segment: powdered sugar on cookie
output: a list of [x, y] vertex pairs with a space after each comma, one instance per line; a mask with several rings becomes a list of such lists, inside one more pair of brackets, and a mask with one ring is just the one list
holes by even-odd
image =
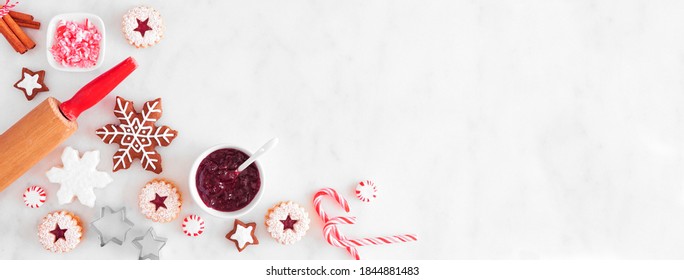
[[151, 7], [139, 6], [130, 10], [124, 15], [122, 23], [122, 29], [125, 36], [129, 43], [139, 48], [143, 48], [155, 45], [164, 36], [165, 27], [160, 13]]
[[45, 249], [54, 252], [68, 252], [72, 250], [80, 243], [82, 236], [82, 228], [79, 222], [78, 217], [71, 213], [66, 211], [56, 211], [58, 212], [53, 212], [44, 217], [38, 228], [38, 234], [39, 240]]
[[266, 217], [266, 222], [267, 230], [275, 240], [282, 244], [292, 244], [300, 240], [306, 233], [309, 228], [310, 219], [307, 211], [297, 203], [291, 202], [282, 202], [270, 210]]
[[176, 187], [169, 182], [157, 179], [146, 184], [141, 190], [139, 197], [139, 206], [143, 215], [156, 222], [169, 222], [176, 218], [180, 212], [182, 203], [180, 195]]

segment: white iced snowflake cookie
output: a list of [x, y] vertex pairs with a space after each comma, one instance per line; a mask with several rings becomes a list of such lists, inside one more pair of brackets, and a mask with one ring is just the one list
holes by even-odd
[[68, 252], [74, 249], [80, 242], [82, 238], [82, 226], [79, 217], [70, 212], [61, 210], [53, 212], [44, 217], [38, 228], [38, 234], [39, 240], [45, 249], [54, 252]]
[[276, 205], [268, 211], [265, 223], [268, 231], [272, 237], [282, 244], [292, 244], [301, 239], [309, 228], [310, 219], [307, 211], [298, 204], [290, 201], [291, 202], [282, 202]]
[[122, 23], [122, 28], [124, 35], [130, 44], [138, 48], [145, 48], [154, 45], [160, 41], [164, 35], [165, 27], [160, 13], [151, 7], [139, 6], [130, 10], [124, 15]]
[[180, 194], [174, 184], [168, 181], [160, 179], [154, 179], [146, 184], [141, 190], [139, 196], [139, 207], [143, 215], [147, 218], [155, 222], [169, 222], [175, 219], [181, 211], [182, 203]]
[[60, 184], [61, 186], [57, 194], [59, 204], [66, 204], [72, 202], [76, 196], [80, 203], [93, 208], [96, 198], [93, 188], [104, 188], [108, 184], [112, 182], [112, 178], [108, 173], [96, 170], [100, 160], [100, 151], [95, 151], [85, 152], [82, 158], [79, 158], [79, 152], [71, 147], [66, 147], [62, 155], [63, 168], [52, 167], [46, 174], [50, 182]]

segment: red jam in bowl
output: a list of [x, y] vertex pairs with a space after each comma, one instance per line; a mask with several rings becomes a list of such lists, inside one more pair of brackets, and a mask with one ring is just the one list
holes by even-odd
[[226, 148], [217, 150], [211, 153], [205, 158], [201, 162], [196, 173], [196, 184], [199, 195], [203, 202], [209, 207], [216, 210], [226, 212], [230, 212], [239, 210], [247, 206], [255, 197], [260, 189], [261, 183], [259, 171], [254, 163], [238, 174], [235, 172], [238, 167], [250, 157], [247, 154], [235, 149]]

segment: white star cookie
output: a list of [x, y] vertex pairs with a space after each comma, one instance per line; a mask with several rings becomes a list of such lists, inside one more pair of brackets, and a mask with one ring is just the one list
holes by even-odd
[[44, 80], [45, 78], [45, 71], [43, 70], [38, 71], [34, 72], [26, 68], [22, 68], [22, 78], [14, 84], [14, 87], [22, 91], [29, 102], [34, 99], [38, 93], [43, 92], [49, 91], [49, 89], [46, 85]]
[[244, 248], [247, 243], [253, 243], [253, 238], [251, 237], [251, 233], [253, 230], [253, 226], [245, 227], [238, 225], [234, 234], [230, 236], [230, 239], [235, 240], [238, 242], [238, 247], [243, 248]]
[[39, 76], [38, 74], [32, 75], [28, 73], [23, 73], [23, 79], [18, 82], [17, 86], [22, 88], [26, 90], [28, 96], [33, 96], [35, 89], [39, 89], [43, 86], [38, 82]]
[[258, 245], [259, 242], [255, 234], [256, 223], [245, 223], [237, 219], [234, 222], [234, 229], [226, 235], [226, 238], [235, 243], [236, 246], [239, 252], [241, 252], [249, 245]]
[[103, 188], [108, 184], [112, 182], [112, 178], [108, 173], [96, 170], [96, 168], [100, 160], [100, 155], [99, 151], [95, 151], [85, 152], [82, 158], [79, 158], [79, 152], [71, 147], [66, 147], [62, 155], [63, 168], [52, 167], [46, 174], [50, 182], [62, 185], [57, 193], [59, 204], [66, 204], [72, 202], [75, 195], [80, 203], [89, 207], [93, 207], [96, 199], [93, 188]]

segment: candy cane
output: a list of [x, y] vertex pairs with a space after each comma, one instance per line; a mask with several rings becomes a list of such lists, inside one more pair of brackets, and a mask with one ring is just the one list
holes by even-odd
[[4, 6], [3, 4], [0, 8], [0, 17], [4, 17], [3, 16], [8, 14], [10, 10], [14, 8], [18, 3], [18, 2], [13, 3], [15, 4], [10, 4], [10, 0], [6, 0]]
[[[316, 211], [326, 225], [330, 219], [320, 205], [322, 200], [326, 196], [330, 196], [347, 212], [351, 211], [346, 200], [337, 193], [334, 189], [330, 188], [325, 188], [318, 191], [314, 196], [314, 206]], [[332, 245], [336, 247], [341, 247], [346, 249], [348, 253], [358, 260], [360, 259], [358, 252], [355, 247], [349, 246], [345, 246], [341, 243], [339, 241], [346, 238], [343, 234], [338, 231], [336, 227], [331, 228], [324, 228], [324, 236], [327, 242]], [[350, 217], [351, 219], [355, 219], [354, 217]]]
[[334, 217], [330, 218], [325, 212], [320, 205], [322, 200], [325, 196], [329, 196], [336, 200], [340, 206], [342, 206], [347, 213], [350, 210], [347, 201], [337, 193], [334, 189], [329, 188], [325, 188], [314, 194], [314, 207], [324, 223], [324, 229], [323, 227], [324, 236], [329, 244], [338, 247], [344, 247], [358, 261], [360, 257], [356, 248], [360, 246], [388, 244], [417, 241], [417, 236], [413, 234], [409, 234], [389, 236], [365, 238], [353, 239], [349, 239], [339, 231], [337, 225], [344, 224], [356, 224], [356, 217]]

